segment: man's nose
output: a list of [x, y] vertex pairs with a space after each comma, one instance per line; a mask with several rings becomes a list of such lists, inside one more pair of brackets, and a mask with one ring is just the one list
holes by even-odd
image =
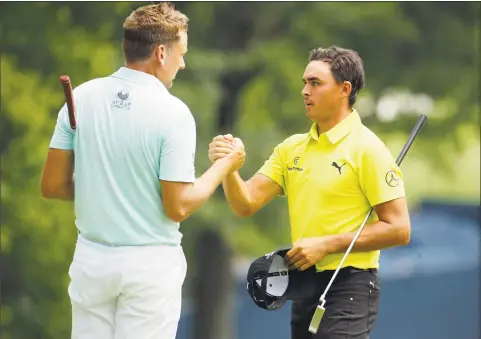
[[301, 95], [305, 98], [307, 98], [309, 96], [309, 92], [307, 88], [307, 84], [306, 86], [304, 86], [301, 92]]

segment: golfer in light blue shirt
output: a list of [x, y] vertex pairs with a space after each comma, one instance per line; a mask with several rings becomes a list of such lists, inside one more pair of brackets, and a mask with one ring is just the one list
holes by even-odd
[[229, 155], [216, 163], [199, 178], [195, 177], [196, 127], [194, 119], [188, 107], [168, 91], [178, 71], [185, 67], [184, 56], [187, 51], [187, 17], [168, 3], [140, 7], [125, 19], [123, 45], [126, 64], [109, 76], [89, 81], [77, 87], [73, 93], [78, 128], [71, 130], [66, 105], [60, 110], [42, 176], [42, 195], [50, 199], [74, 200], [76, 221], [79, 234], [73, 260], [69, 272], [71, 280], [68, 290], [72, 305], [72, 338], [79, 339], [95, 338], [114, 339], [138, 338], [175, 339], [180, 314], [182, 285], [186, 274], [186, 261], [181, 245], [179, 223], [203, 205], [227, 175], [241, 167], [245, 156], [241, 143], [226, 151]]

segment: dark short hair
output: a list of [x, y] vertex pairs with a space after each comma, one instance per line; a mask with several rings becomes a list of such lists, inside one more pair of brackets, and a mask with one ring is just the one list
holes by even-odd
[[188, 24], [188, 19], [186, 15], [174, 9], [174, 5], [169, 2], [163, 2], [155, 5], [148, 5], [138, 8], [129, 15], [125, 20], [123, 26], [124, 31], [123, 42], [124, 55], [127, 62], [142, 61], [149, 58], [154, 48], [161, 44], [168, 46], [179, 39], [179, 32], [183, 30], [187, 32]]
[[351, 93], [349, 97], [349, 106], [352, 107], [356, 101], [358, 93], [365, 86], [365, 77], [362, 59], [356, 51], [348, 49], [341, 48], [337, 46], [333, 46], [326, 48], [317, 48], [311, 51], [310, 50], [308, 61], [322, 61], [328, 63], [330, 66], [332, 74], [337, 83], [341, 83], [348, 80], [351, 83], [352, 87]]

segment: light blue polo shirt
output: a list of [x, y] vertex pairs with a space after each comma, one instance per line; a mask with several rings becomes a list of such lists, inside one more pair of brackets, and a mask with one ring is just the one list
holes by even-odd
[[70, 129], [66, 105], [60, 110], [50, 147], [56, 149], [75, 150], [75, 203], [76, 225], [80, 233], [90, 240], [113, 245], [150, 245], [155, 244], [180, 245], [182, 236], [178, 223], [169, 219], [164, 212], [162, 202], [160, 180], [184, 182], [193, 182], [195, 178], [194, 162], [196, 146], [196, 125], [190, 110], [182, 101], [170, 94], [165, 86], [157, 79], [149, 74], [121, 67], [118, 71], [108, 77], [91, 80], [77, 87], [73, 92], [76, 108], [77, 130]]

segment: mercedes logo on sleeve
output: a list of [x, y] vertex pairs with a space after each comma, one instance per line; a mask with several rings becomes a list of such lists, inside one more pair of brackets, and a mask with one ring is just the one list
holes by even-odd
[[389, 170], [386, 175], [385, 178], [386, 183], [391, 187], [397, 187], [399, 184], [400, 179], [399, 177], [394, 170]]

